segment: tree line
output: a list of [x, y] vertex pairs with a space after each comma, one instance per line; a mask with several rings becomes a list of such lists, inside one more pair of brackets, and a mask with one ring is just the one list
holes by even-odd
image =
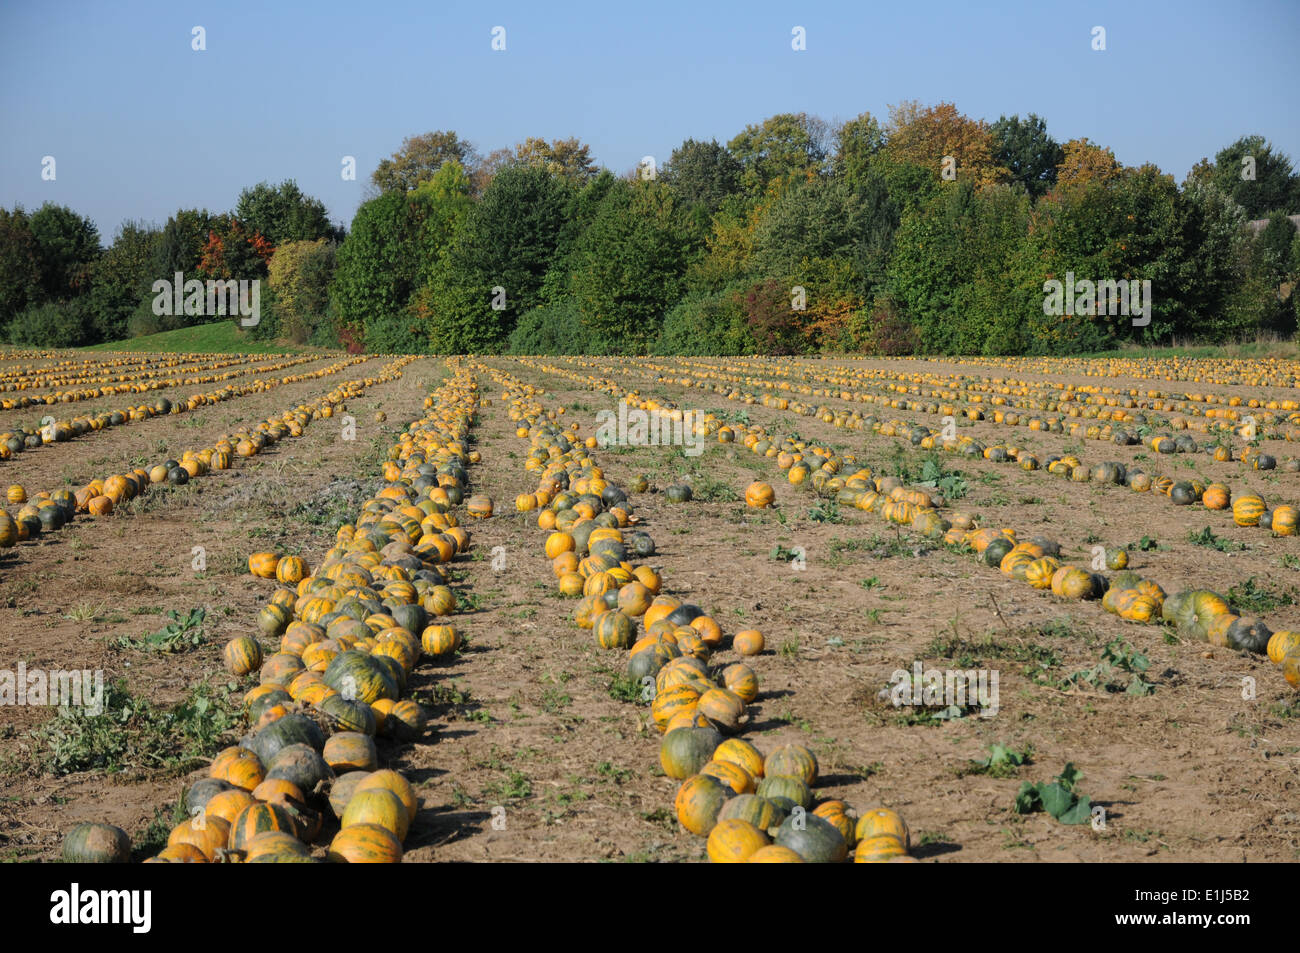
[[[835, 126], [808, 114], [780, 114], [748, 126], [725, 143], [688, 139], [660, 164], [651, 159], [621, 174], [600, 167], [580, 141], [532, 138], [484, 156], [452, 130], [413, 136], [373, 170], [367, 194], [346, 231], [330, 223], [323, 205], [289, 181], [244, 189], [231, 212], [179, 209], [162, 227], [127, 222], [106, 248], [91, 221], [60, 205], [0, 211], [0, 326], [10, 342], [55, 347], [122, 338], [211, 319], [209, 314], [156, 314], [152, 282], [171, 278], [260, 279], [266, 291], [256, 337], [382, 352], [483, 353], [810, 353], [827, 351], [960, 354], [1076, 353], [1134, 343], [1221, 342], [1295, 333], [1300, 304], [1300, 236], [1288, 216], [1300, 214], [1300, 173], [1261, 136], [1245, 136], [1196, 164], [1181, 184], [1152, 164], [1124, 167], [1108, 148], [1081, 138], [1059, 143], [1036, 114], [988, 123], [964, 116], [950, 102], [926, 107], [912, 101], [892, 108], [885, 122], [865, 113]], [[1047, 286], [1149, 282], [1148, 311], [1140, 321], [1101, 306], [1047, 307]]]

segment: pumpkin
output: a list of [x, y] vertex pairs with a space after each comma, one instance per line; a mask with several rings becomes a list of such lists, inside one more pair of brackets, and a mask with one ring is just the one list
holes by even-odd
[[362, 778], [355, 789], [357, 793], [372, 789], [381, 789], [388, 790], [399, 798], [405, 807], [409, 818], [413, 822], [419, 810], [419, 802], [413, 786], [403, 775], [396, 771], [385, 769], [368, 774]]
[[717, 821], [718, 815], [731, 792], [723, 783], [708, 775], [697, 774], [684, 782], [679, 788], [674, 801], [675, 813], [683, 828], [696, 836], [707, 837]]
[[207, 863], [208, 859], [199, 849], [187, 843], [179, 843], [171, 846], [164, 847], [154, 859], [161, 862], [176, 863]]
[[1285, 655], [1282, 660], [1281, 665], [1283, 675], [1288, 684], [1295, 688], [1300, 688], [1300, 652], [1293, 650]]
[[227, 670], [237, 676], [243, 676], [255, 671], [261, 667], [263, 655], [261, 646], [256, 640], [249, 636], [239, 636], [229, 641], [223, 649], [223, 657]]
[[198, 815], [193, 818], [181, 822], [170, 832], [167, 843], [169, 847], [181, 844], [187, 844], [201, 852], [208, 862], [216, 861], [219, 852], [226, 850], [229, 837], [230, 825], [221, 818]]
[[735, 795], [753, 793], [755, 789], [755, 779], [743, 768], [731, 762], [725, 761], [711, 761], [700, 769], [699, 773], [714, 777], [728, 786]]
[[292, 713], [277, 720], [257, 732], [249, 743], [249, 747], [255, 752], [264, 764], [270, 764], [281, 750], [293, 744], [305, 744], [319, 752], [326, 743], [319, 725], [311, 718], [301, 713]]
[[1264, 623], [1256, 619], [1239, 618], [1230, 625], [1227, 634], [1227, 644], [1234, 649], [1256, 653], [1264, 653], [1273, 634]]
[[256, 835], [265, 831], [274, 831], [293, 834], [297, 828], [293, 815], [281, 804], [270, 802], [255, 802], [242, 810], [230, 825], [227, 846], [233, 850], [245, 850], [249, 841]]
[[492, 516], [494, 505], [493, 500], [488, 495], [479, 494], [469, 498], [466, 505], [468, 514], [476, 518], [484, 519]]
[[352, 771], [338, 775], [330, 785], [328, 796], [329, 805], [336, 817], [341, 818], [354, 793], [361, 783], [373, 773], [369, 771]]
[[907, 851], [904, 843], [894, 836], [889, 834], [876, 834], [860, 839], [854, 853], [854, 863], [872, 863], [889, 862], [906, 855]]
[[1297, 536], [1297, 522], [1300, 515], [1296, 508], [1286, 505], [1280, 505], [1273, 510], [1271, 525], [1272, 532], [1281, 536]]
[[421, 636], [421, 647], [426, 654], [435, 657], [444, 657], [454, 653], [460, 644], [459, 635], [453, 626], [447, 625], [432, 625], [425, 628]]
[[373, 738], [367, 734], [356, 732], [338, 732], [330, 737], [324, 744], [323, 757], [331, 769], [337, 773], [361, 770], [366, 771], [374, 771], [378, 766], [378, 755]]
[[394, 791], [382, 786], [357, 787], [341, 818], [342, 829], [358, 824], [375, 825], [390, 831], [400, 841], [404, 840], [411, 821], [411, 815], [405, 803]]
[[810, 788], [802, 778], [786, 775], [774, 775], [768, 774], [757, 784], [756, 793], [777, 803], [788, 802], [791, 807], [798, 806], [806, 810], [811, 807], [813, 798]]
[[733, 692], [746, 704], [751, 704], [757, 699], [759, 692], [757, 676], [749, 666], [742, 663], [738, 663], [727, 666], [722, 672], [722, 681], [726, 688]]
[[113, 825], [87, 822], [76, 825], [64, 838], [62, 848], [63, 861], [69, 863], [128, 863], [130, 852], [130, 840], [126, 832]]
[[1261, 517], [1265, 509], [1265, 501], [1259, 496], [1253, 493], [1244, 495], [1233, 501], [1232, 506], [1233, 517], [1236, 524], [1243, 527], [1259, 525]]
[[745, 491], [744, 496], [747, 506], [754, 508], [766, 508], [772, 505], [774, 501], [774, 490], [768, 483], [757, 481], [750, 484]]
[[399, 693], [396, 683], [387, 669], [377, 660], [365, 653], [357, 650], [349, 650], [339, 654], [331, 661], [323, 674], [324, 683], [348, 699], [354, 699], [369, 704], [380, 698], [397, 698]]
[[893, 837], [902, 844], [904, 854], [910, 847], [910, 832], [907, 824], [896, 812], [885, 808], [876, 808], [860, 814], [855, 831], [855, 838], [859, 843], [876, 836], [885, 835]]
[[265, 777], [265, 770], [259, 756], [253, 751], [245, 748], [235, 747], [226, 749], [217, 756], [210, 766], [209, 773], [211, 777], [226, 781], [235, 786], [251, 792]]
[[767, 776], [785, 775], [802, 779], [809, 787], [817, 781], [819, 767], [815, 754], [806, 746], [790, 744], [780, 747], [772, 751], [765, 760], [763, 773]]
[[1285, 656], [1298, 646], [1300, 646], [1300, 632], [1285, 630], [1279, 630], [1270, 637], [1266, 648], [1269, 659], [1275, 664], [1281, 664]]
[[692, 490], [689, 484], [681, 483], [668, 486], [664, 492], [667, 501], [675, 504], [689, 502], [693, 496]]
[[792, 850], [809, 863], [839, 863], [847, 859], [848, 847], [843, 835], [833, 824], [818, 815], [806, 813], [796, 816], [791, 816], [782, 823], [774, 839], [775, 844]]
[[732, 738], [723, 741], [717, 747], [712, 756], [714, 760], [731, 762], [741, 767], [751, 776], [757, 779], [764, 776], [764, 760], [761, 754], [750, 742], [737, 738]]
[[709, 859], [714, 863], [745, 863], [759, 849], [771, 843], [764, 831], [747, 821], [740, 819], [719, 820], [709, 833], [706, 846]]
[[606, 649], [629, 649], [634, 641], [635, 623], [621, 611], [609, 610], [596, 615], [593, 619], [593, 629], [597, 637], [597, 644]]
[[665, 731], [670, 720], [682, 711], [695, 711], [701, 692], [689, 685], [680, 685], [666, 690], [660, 689], [656, 692], [651, 707], [651, 716], [659, 730]]
[[310, 849], [298, 838], [286, 832], [273, 830], [268, 830], [257, 834], [247, 841], [245, 848], [244, 863], [255, 863], [312, 862]]
[[1207, 509], [1216, 510], [1222, 510], [1227, 509], [1231, 502], [1231, 494], [1228, 487], [1220, 483], [1212, 483], [1206, 489], [1201, 498], [1201, 502]]
[[279, 560], [276, 568], [275, 577], [281, 583], [287, 585], [296, 585], [307, 576], [307, 568], [304, 560], [296, 556], [285, 556]]
[[248, 562], [250, 573], [259, 578], [264, 578], [268, 579], [275, 578], [279, 562], [279, 558], [276, 554], [267, 552], [258, 552], [250, 555]]
[[391, 831], [378, 825], [358, 823], [342, 828], [332, 841], [328, 849], [327, 860], [331, 862], [358, 863], [400, 863], [402, 855], [401, 843]]
[[305, 794], [311, 794], [316, 788], [332, 779], [334, 774], [319, 752], [307, 744], [291, 744], [280, 749], [269, 762], [265, 780], [284, 780], [294, 785]]
[[738, 653], [744, 656], [751, 656], [760, 654], [764, 648], [764, 639], [762, 633], [757, 630], [744, 630], [736, 633], [733, 639], [733, 646]]
[[726, 688], [712, 688], [701, 695], [697, 702], [697, 710], [724, 734], [735, 734], [746, 721], [746, 707], [744, 701], [734, 692]]
[[854, 817], [850, 815], [848, 805], [840, 800], [830, 800], [820, 804], [814, 809], [813, 813], [832, 824], [841, 834], [844, 838], [848, 847], [852, 848], [856, 842], [855, 831], [856, 827]]
[[252, 794], [240, 788], [235, 788], [218, 794], [209, 799], [203, 809], [202, 813], [209, 817], [218, 817], [229, 823], [233, 823], [240, 813], [257, 800]]
[[750, 855], [748, 862], [753, 863], [804, 863], [803, 858], [796, 852], [787, 847], [774, 844], [762, 847]]
[[674, 728], [666, 732], [661, 743], [660, 754], [660, 764], [667, 776], [679, 780], [684, 780], [698, 773], [702, 767], [709, 763], [715, 751], [722, 742], [722, 735], [714, 728]]
[[428, 722], [428, 716], [422, 707], [416, 702], [410, 699], [402, 699], [394, 703], [384, 722], [385, 734], [398, 740], [408, 742], [418, 740], [425, 732]]

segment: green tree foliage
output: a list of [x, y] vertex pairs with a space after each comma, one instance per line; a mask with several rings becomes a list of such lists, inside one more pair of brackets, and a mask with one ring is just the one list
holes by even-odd
[[1041, 292], [1033, 292], [1034, 281], [1016, 270], [1029, 220], [1029, 199], [1021, 192], [1004, 186], [980, 192], [969, 182], [958, 182], [930, 200], [924, 208], [905, 215], [895, 240], [888, 285], [893, 298], [916, 327], [919, 346], [925, 352], [984, 354], [1020, 353], [1026, 347], [1027, 319], [1033, 306], [1041, 306]]
[[416, 240], [418, 232], [410, 198], [404, 192], [390, 191], [362, 204], [352, 222], [351, 230], [337, 252], [337, 266], [329, 293], [343, 340], [364, 340], [366, 322], [397, 314], [405, 309], [416, 285], [419, 269]]
[[5, 337], [10, 343], [42, 348], [60, 348], [77, 346], [86, 342], [88, 314], [83, 300], [74, 299], [70, 301], [47, 301], [41, 304], [31, 306], [20, 313], [5, 326]]
[[6, 324], [41, 297], [39, 247], [30, 227], [29, 217], [20, 207], [10, 211], [0, 207], [0, 325]]
[[510, 354], [531, 355], [584, 354], [606, 353], [583, 324], [581, 313], [574, 300], [570, 299], [533, 309], [521, 317], [510, 335], [508, 350]]
[[590, 155], [590, 147], [575, 138], [559, 139], [550, 141], [536, 137], [530, 137], [515, 147], [514, 161], [540, 169], [550, 175], [567, 179], [579, 186], [593, 178], [598, 172]]
[[28, 224], [37, 246], [41, 290], [45, 298], [66, 299], [88, 289], [91, 266], [101, 252], [98, 229], [90, 219], [79, 215], [70, 208], [47, 202], [29, 217]]
[[1268, 217], [1271, 212], [1278, 211], [1288, 214], [1300, 214], [1300, 179], [1289, 157], [1276, 151], [1263, 136], [1247, 134], [1217, 153], [1212, 164], [1203, 159], [1191, 172], [1188, 181], [1214, 185], [1245, 209], [1247, 220], [1260, 220]]
[[885, 137], [879, 121], [869, 113], [865, 112], [841, 124], [835, 131], [833, 165], [835, 176], [855, 186], [867, 178], [884, 145]]
[[342, 236], [330, 222], [323, 202], [304, 194], [292, 179], [274, 186], [264, 182], [241, 191], [233, 216], [251, 230], [259, 233], [274, 246], [290, 241], [313, 241], [319, 239], [341, 240]]
[[990, 128], [993, 139], [993, 159], [1009, 171], [1012, 181], [1022, 184], [1030, 195], [1037, 198], [1049, 191], [1056, 181], [1057, 168], [1064, 159], [1063, 148], [1046, 132], [1046, 121], [1031, 112], [1023, 121], [1018, 115], [1000, 117]]
[[474, 168], [478, 160], [478, 155], [473, 146], [450, 130], [439, 130], [405, 138], [401, 148], [392, 156], [381, 161], [372, 173], [371, 180], [374, 187], [382, 192], [404, 192], [413, 190], [429, 179], [449, 160], [454, 160], [464, 167]]
[[158, 276], [154, 270], [162, 234], [161, 230], [145, 223], [128, 221], [122, 225], [112, 244], [106, 249], [94, 265], [89, 295], [94, 339], [101, 341], [117, 340], [127, 335], [129, 317], [146, 297], [152, 299], [151, 284]]
[[728, 355], [751, 354], [759, 352], [760, 346], [749, 326], [745, 309], [745, 293], [748, 289], [743, 286], [732, 286], [718, 293], [689, 296], [671, 309], [665, 317], [660, 335], [654, 346], [655, 353], [669, 355]]
[[196, 271], [212, 231], [219, 223], [219, 217], [213, 215], [206, 210], [181, 209], [168, 218], [163, 227], [155, 250], [154, 279], [173, 280], [175, 272], [180, 272], [188, 278]]
[[793, 183], [767, 209], [754, 230], [752, 264], [759, 274], [802, 282], [814, 259], [840, 259], [851, 265], [862, 297], [868, 297], [876, 284], [883, 280], [893, 236], [900, 219], [881, 175], [867, 174], [856, 188], [847, 181], [822, 176]]
[[650, 343], [658, 337], [664, 315], [682, 295], [687, 264], [693, 250], [682, 238], [681, 214], [667, 188], [654, 182], [618, 183], [607, 193], [590, 227], [585, 231], [576, 250], [571, 286], [587, 327], [599, 341], [618, 350], [648, 351]]
[[534, 165], [514, 164], [501, 168], [465, 218], [436, 267], [427, 298], [429, 331], [433, 349], [440, 354], [491, 351], [504, 347], [519, 316], [540, 305], [542, 284], [553, 262], [573, 184]]
[[675, 149], [659, 175], [659, 181], [668, 186], [683, 205], [689, 207], [700, 206], [710, 214], [716, 211], [725, 199], [740, 192], [743, 167], [726, 147], [713, 140], [706, 142], [687, 139]]
[[741, 164], [741, 185], [752, 196], [762, 195], [775, 180], [792, 178], [811, 171], [823, 171], [828, 161], [831, 135], [828, 125], [823, 119], [800, 112], [777, 114], [757, 124], [748, 125], [728, 143], [728, 150]]
[[298, 344], [308, 341], [319, 324], [327, 320], [328, 289], [336, 264], [336, 247], [324, 239], [312, 241], [289, 241], [280, 245], [272, 256], [268, 270], [268, 305], [275, 321], [269, 323], [265, 316], [256, 329], [261, 330], [263, 324], [274, 323], [277, 336]]

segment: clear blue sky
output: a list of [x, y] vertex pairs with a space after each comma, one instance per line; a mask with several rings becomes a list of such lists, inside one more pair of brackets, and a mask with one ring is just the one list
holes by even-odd
[[[729, 139], [745, 125], [782, 111], [807, 111], [835, 121], [867, 111], [885, 118], [889, 103], [953, 101], [964, 113], [992, 121], [1004, 114], [1038, 112], [1059, 142], [1082, 135], [1111, 148], [1126, 165], [1152, 161], [1181, 181], [1192, 164], [1246, 133], [1260, 133], [1300, 165], [1300, 4], [1295, 0], [1220, 2], [866, 2], [801, 3], [614, 2], [584, 11], [540, 3], [340, 2], [34, 2], [0, 1], [0, 206], [64, 203], [94, 219], [106, 243], [126, 218], [162, 222], [179, 206], [229, 210], [245, 185], [290, 178], [325, 202], [334, 220], [350, 222], [372, 168], [411, 134], [450, 127], [486, 152], [532, 136], [582, 138], [601, 164], [622, 173], [649, 153], [662, 162], [685, 137]], [[357, 158], [357, 181], [340, 179], [344, 154]], [[807, 51], [791, 51], [791, 28], [806, 27]], [[57, 159], [57, 181], [41, 181], [41, 158]], [[505, 26], [507, 50], [492, 52], [490, 30]], [[1091, 50], [1091, 29], [1105, 26], [1107, 51]], [[191, 28], [206, 28], [206, 52], [191, 50]]]

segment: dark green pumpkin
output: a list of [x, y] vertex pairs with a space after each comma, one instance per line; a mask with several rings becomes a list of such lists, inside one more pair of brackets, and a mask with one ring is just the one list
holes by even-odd
[[323, 698], [316, 707], [332, 719], [336, 730], [374, 735], [377, 727], [373, 709], [367, 704], [358, 700], [350, 700], [338, 693]]
[[130, 840], [126, 832], [115, 826], [101, 823], [84, 823], [76, 825], [65, 837], [63, 844], [63, 861], [70, 863], [125, 863], [129, 861], [130, 851]]
[[1014, 544], [1007, 538], [998, 538], [989, 543], [981, 557], [986, 566], [999, 567], [1004, 557], [1014, 548]]
[[719, 813], [719, 821], [731, 819], [745, 820], [761, 830], [766, 831], [778, 826], [785, 818], [789, 811], [773, 801], [756, 794], [742, 794], [728, 800]]
[[1189, 481], [1181, 481], [1174, 484], [1170, 489], [1169, 497], [1177, 505], [1190, 505], [1198, 500], [1194, 488]]
[[665, 496], [670, 503], [680, 503], [689, 502], [693, 496], [692, 488], [686, 484], [673, 484], [666, 488], [665, 492]]
[[337, 655], [330, 663], [323, 675], [324, 683], [344, 696], [370, 704], [381, 698], [395, 699], [399, 698], [399, 690], [387, 668], [370, 655], [356, 650], [348, 650]]
[[257, 696], [248, 706], [248, 715], [250, 723], [256, 724], [267, 709], [276, 705], [292, 705], [293, 701], [290, 695], [282, 689], [276, 688]]
[[416, 604], [400, 605], [392, 609], [390, 613], [399, 626], [413, 633], [421, 633], [428, 624], [428, 618], [426, 610], [420, 605]]
[[774, 839], [775, 844], [794, 850], [808, 863], [842, 863], [847, 857], [847, 844], [842, 833], [832, 824], [820, 816], [806, 812], [793, 814], [782, 823]]
[[333, 772], [316, 750], [305, 744], [292, 744], [279, 750], [268, 767], [267, 778], [287, 780], [309, 797], [319, 784], [327, 783], [334, 777]]
[[661, 743], [660, 762], [667, 776], [679, 780], [683, 780], [699, 772], [712, 758], [713, 753], [723, 741], [722, 735], [712, 728], [704, 727], [675, 728], [666, 734]]
[[1255, 653], [1264, 653], [1267, 649], [1268, 642], [1273, 633], [1261, 620], [1242, 617], [1235, 621], [1228, 630], [1228, 641], [1230, 646], [1235, 649]]
[[794, 805], [800, 806], [807, 810], [812, 807], [813, 797], [811, 790], [802, 778], [780, 775], [764, 777], [758, 784], [756, 793], [760, 796], [775, 800], [779, 798], [786, 798]]
[[280, 750], [292, 744], [306, 744], [319, 752], [324, 747], [325, 739], [320, 727], [313, 719], [302, 713], [291, 713], [275, 720], [241, 744], [253, 750], [264, 764], [269, 764]]
[[209, 800], [216, 795], [223, 792], [233, 790], [235, 786], [223, 779], [206, 777], [197, 781], [187, 790], [183, 799], [187, 816], [191, 817], [203, 813]]

